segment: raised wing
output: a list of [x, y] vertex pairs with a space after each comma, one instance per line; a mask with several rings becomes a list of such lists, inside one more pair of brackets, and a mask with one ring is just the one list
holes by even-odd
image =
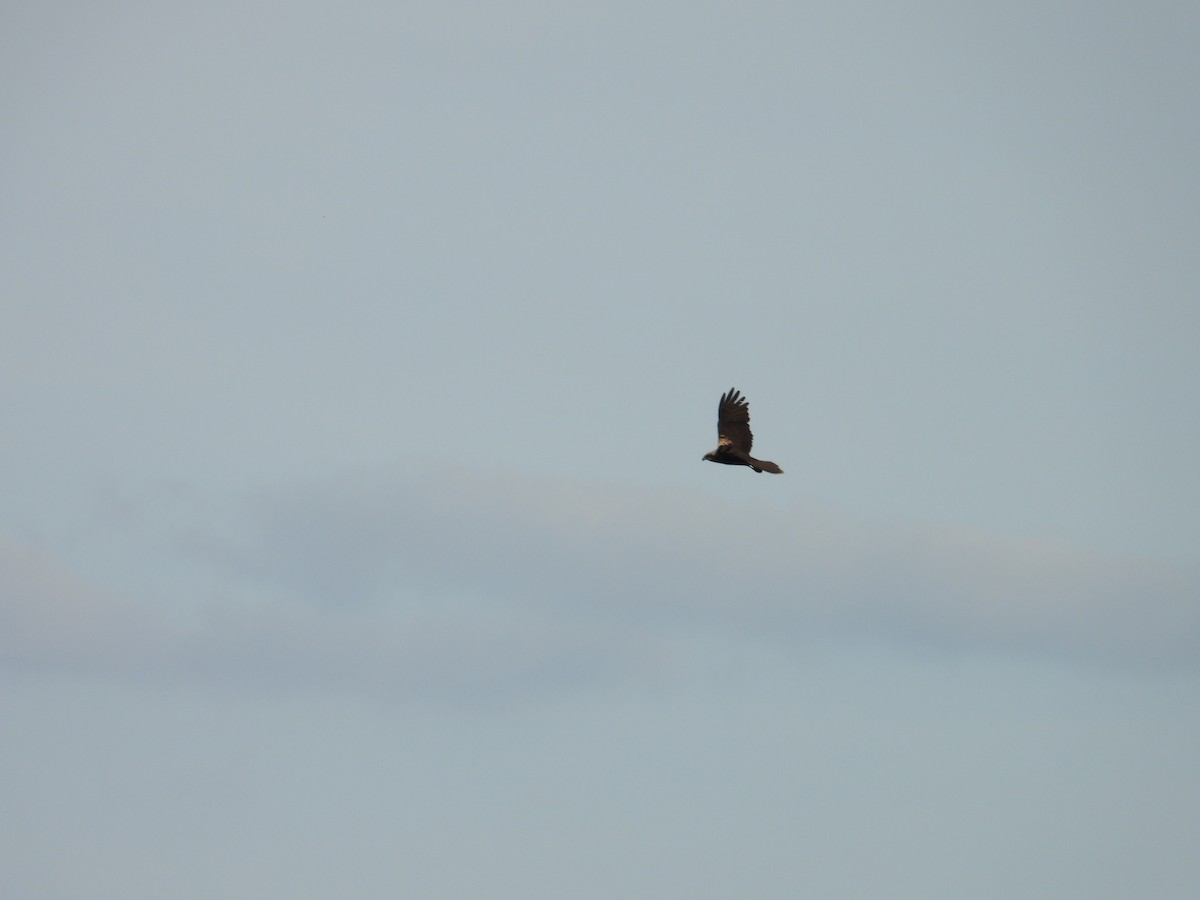
[[718, 418], [719, 445], [728, 445], [731, 449], [748, 454], [752, 446], [753, 436], [749, 426], [748, 402], [732, 387], [728, 392], [722, 395], [719, 405]]

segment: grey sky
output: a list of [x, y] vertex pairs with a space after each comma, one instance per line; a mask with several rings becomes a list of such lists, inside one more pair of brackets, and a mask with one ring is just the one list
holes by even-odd
[[[2, 14], [0, 266], [0, 722], [0, 887], [19, 897], [605, 897], [1186, 898], [1200, 880], [1199, 708], [1200, 535], [1200, 169], [1200, 14], [1193, 4], [644, 4], [208, 5], [203, 6], [13, 4]], [[757, 449], [788, 473], [776, 479], [708, 464], [718, 395], [734, 384], [750, 397]]]

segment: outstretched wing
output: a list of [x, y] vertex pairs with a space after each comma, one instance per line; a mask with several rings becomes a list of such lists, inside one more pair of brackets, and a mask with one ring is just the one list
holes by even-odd
[[719, 404], [718, 423], [719, 445], [728, 445], [731, 450], [748, 454], [751, 450], [753, 438], [749, 425], [748, 403], [737, 390], [732, 388], [722, 396]]

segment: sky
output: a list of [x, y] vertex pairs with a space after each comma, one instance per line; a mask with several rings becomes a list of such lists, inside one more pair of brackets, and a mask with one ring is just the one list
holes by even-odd
[[[0, 890], [14, 898], [793, 898], [1191, 898], [1200, 879], [1200, 411], [1200, 115], [1200, 9], [1194, 3], [605, 3], [50, 3], [0, 11], [0, 401]], [[734, 385], [750, 398], [756, 455], [781, 464], [782, 477], [709, 464], [718, 397]]]

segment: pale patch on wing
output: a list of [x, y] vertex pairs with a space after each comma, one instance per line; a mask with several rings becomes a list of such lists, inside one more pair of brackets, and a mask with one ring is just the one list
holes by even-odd
[[729, 438], [724, 436], [719, 436], [718, 446], [719, 448], [724, 447], [728, 447], [732, 446], [732, 442]]

